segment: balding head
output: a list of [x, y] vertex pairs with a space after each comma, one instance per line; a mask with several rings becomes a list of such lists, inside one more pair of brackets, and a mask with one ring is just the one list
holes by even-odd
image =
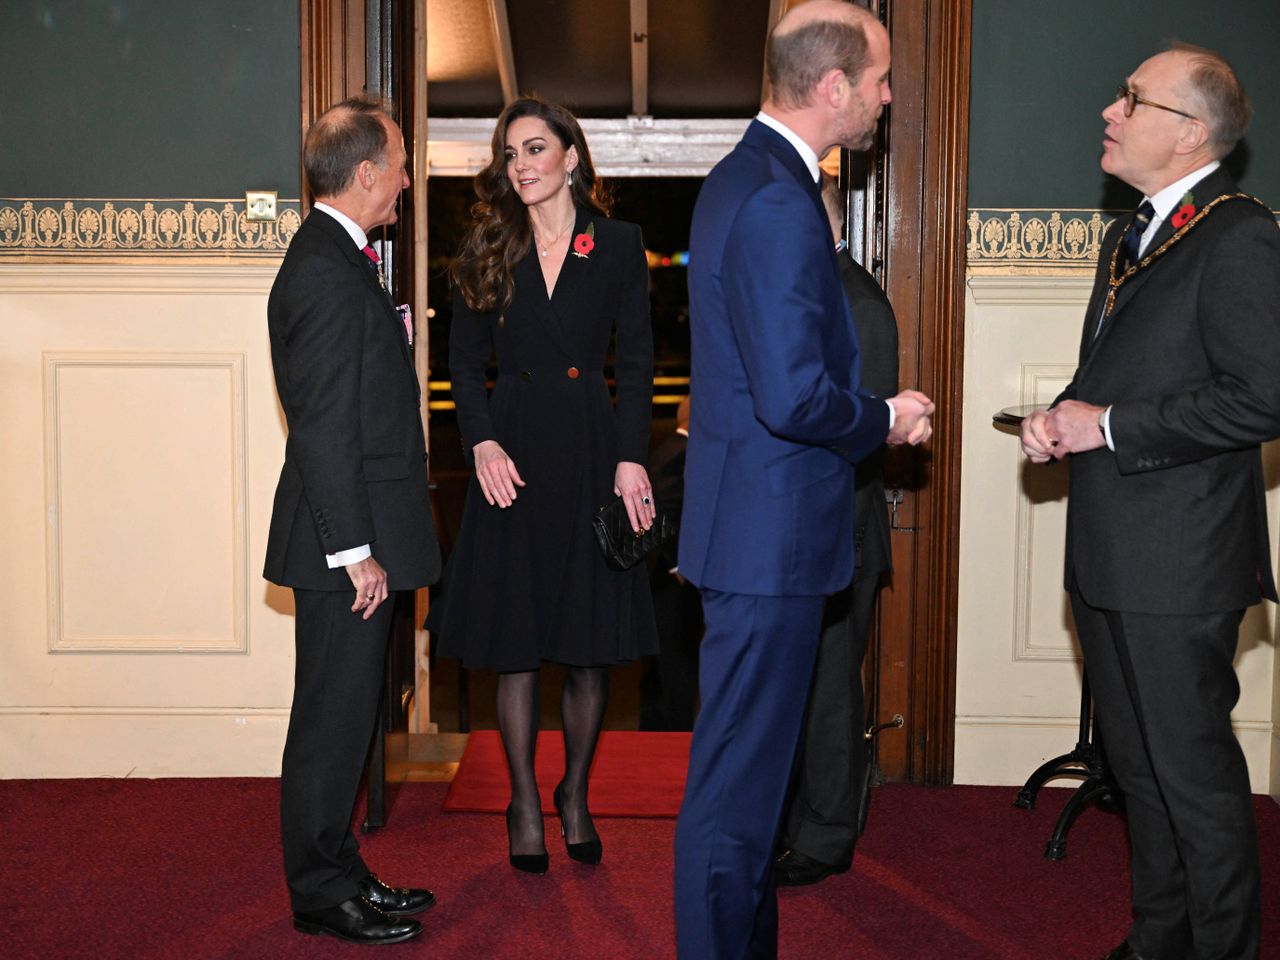
[[1252, 115], [1252, 107], [1238, 78], [1231, 66], [1219, 53], [1199, 46], [1175, 41], [1168, 48], [1169, 52], [1179, 55], [1185, 64], [1186, 76], [1181, 88], [1193, 108], [1191, 112], [1207, 126], [1211, 153], [1219, 159], [1230, 153], [1247, 131]]
[[878, 20], [866, 9], [843, 0], [810, 0], [791, 9], [779, 22], [770, 35], [766, 52], [766, 68], [771, 100], [788, 109], [801, 109], [807, 106], [820, 80], [832, 70], [839, 70], [852, 79], [857, 77], [867, 65], [868, 29], [882, 30]]
[[351, 98], [331, 107], [318, 117], [307, 132], [304, 144], [304, 169], [313, 195], [318, 198], [330, 198], [339, 195], [353, 182], [358, 165], [363, 161], [370, 161], [385, 167], [391, 119], [387, 104], [364, 98]]

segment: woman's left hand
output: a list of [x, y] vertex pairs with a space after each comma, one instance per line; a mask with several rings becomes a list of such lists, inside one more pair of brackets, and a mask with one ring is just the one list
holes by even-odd
[[653, 494], [647, 473], [644, 467], [638, 463], [622, 461], [616, 465], [614, 493], [622, 498], [634, 531], [638, 533], [651, 527], [654, 521], [656, 513], [652, 498]]

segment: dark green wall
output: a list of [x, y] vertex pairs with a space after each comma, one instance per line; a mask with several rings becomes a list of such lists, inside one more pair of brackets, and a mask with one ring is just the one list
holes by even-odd
[[1104, 176], [1098, 167], [1104, 123], [1099, 115], [1125, 77], [1171, 38], [1214, 48], [1232, 62], [1255, 107], [1255, 120], [1246, 139], [1228, 161], [1243, 187], [1263, 198], [1273, 209], [1280, 208], [1280, 0], [1074, 0], [973, 0], [973, 20], [969, 208], [1114, 209], [1132, 206], [1133, 192]]
[[276, 189], [284, 199], [299, 197], [299, 37], [297, 0], [1, 0], [0, 11], [0, 119], [0, 196], [59, 198], [236, 198], [248, 188]]

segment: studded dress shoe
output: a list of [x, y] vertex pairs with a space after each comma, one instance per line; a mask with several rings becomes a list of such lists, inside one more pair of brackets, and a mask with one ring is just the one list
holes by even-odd
[[1144, 960], [1143, 956], [1133, 949], [1127, 940], [1105, 955], [1101, 960]]
[[370, 873], [357, 884], [360, 893], [363, 897], [388, 916], [393, 918], [415, 916], [436, 904], [436, 897], [430, 890], [411, 888], [394, 888], [384, 884], [375, 874]]
[[850, 863], [836, 864], [829, 864], [809, 857], [796, 851], [787, 849], [775, 860], [775, 881], [778, 886], [800, 886], [814, 884], [830, 876], [847, 872], [850, 868]]
[[360, 944], [387, 944], [403, 942], [415, 937], [423, 931], [421, 924], [411, 919], [390, 917], [362, 897], [354, 897], [335, 906], [313, 911], [294, 912], [294, 929], [309, 934], [325, 934], [348, 942]]

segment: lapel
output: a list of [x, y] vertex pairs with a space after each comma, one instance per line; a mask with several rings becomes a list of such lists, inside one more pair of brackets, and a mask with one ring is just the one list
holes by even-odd
[[[307, 219], [307, 223], [314, 223], [330, 238], [360, 278], [360, 282], [370, 291], [379, 304], [382, 312], [394, 326], [401, 353], [412, 372], [414, 370], [413, 359], [409, 347], [403, 321], [391, 301], [389, 292], [382, 288], [376, 269], [371, 269], [370, 261], [363, 251], [357, 247], [345, 228], [333, 218], [318, 210], [313, 210]], [[414, 371], [413, 378], [416, 388], [417, 376]]]
[[576, 254], [574, 248], [576, 238], [587, 230], [596, 215], [579, 207], [565, 257], [550, 298], [546, 295], [546, 283], [541, 268], [535, 242], [531, 242], [529, 252], [516, 268], [517, 289], [526, 284], [533, 292], [527, 299], [535, 315], [547, 328], [556, 344], [568, 355], [573, 355], [574, 308], [592, 271], [599, 269], [598, 259], [600, 252], [598, 246], [584, 257]]
[[[1122, 272], [1118, 267], [1118, 247], [1133, 215], [1124, 218], [1124, 227], [1113, 228], [1114, 242], [1105, 243], [1100, 255], [1099, 279], [1090, 302], [1090, 335], [1101, 319], [1102, 327], [1085, 347], [1085, 353], [1090, 356], [1096, 354], [1096, 348], [1108, 335], [1113, 325], [1123, 320], [1126, 308], [1147, 284], [1152, 282], [1157, 264], [1177, 244], [1188, 241], [1197, 221], [1175, 226], [1173, 220], [1179, 209], [1179, 203], [1161, 223], [1137, 264]], [[1191, 187], [1191, 203], [1198, 213], [1220, 196], [1236, 194], [1238, 189], [1222, 167]], [[1107, 311], [1107, 298], [1114, 288], [1114, 301]]]

